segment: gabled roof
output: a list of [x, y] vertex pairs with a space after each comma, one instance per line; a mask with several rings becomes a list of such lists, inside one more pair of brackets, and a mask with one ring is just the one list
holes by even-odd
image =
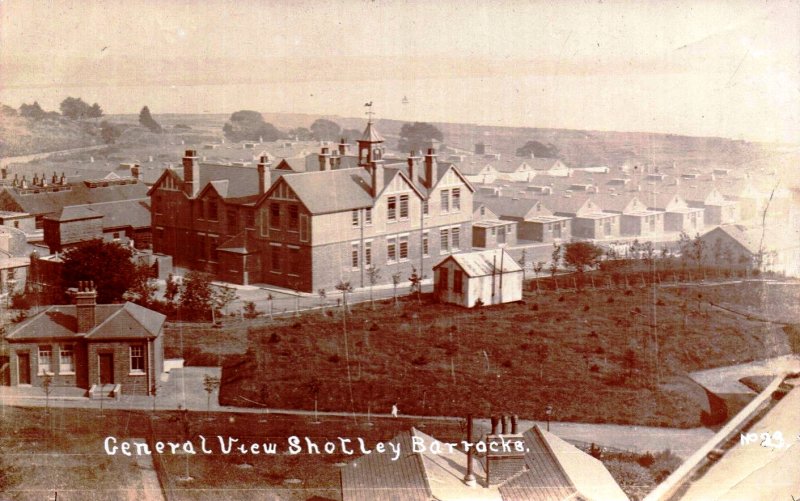
[[150, 199], [135, 199], [133, 200], [121, 200], [121, 201], [92, 204], [88, 206], [83, 206], [103, 216], [102, 225], [104, 229], [121, 227], [142, 228], [147, 228], [151, 226], [151, 220]]
[[[148, 189], [143, 183], [111, 184], [107, 186], [89, 187], [83, 182], [61, 187], [60, 191], [44, 190], [39, 193], [20, 194], [11, 188], [3, 188], [4, 195], [14, 201], [10, 204], [6, 203], [1, 204], [0, 209], [21, 211], [36, 215], [40, 215], [56, 213], [64, 207], [134, 199], [146, 199]], [[1, 205], [12, 205], [16, 207], [5, 207]]]
[[[542, 199], [543, 204], [551, 210], [555, 215], [576, 215], [582, 212], [583, 209], [595, 205], [591, 200], [591, 195], [580, 194], [580, 195], [565, 196], [553, 195]], [[598, 207], [594, 212], [600, 212], [603, 210]]]
[[475, 163], [471, 162], [462, 162], [457, 164], [457, 168], [462, 174], [467, 175], [477, 175], [481, 173], [485, 170], [491, 171], [492, 170], [497, 170], [493, 165], [488, 163], [482, 162]]
[[479, 251], [450, 255], [433, 268], [438, 268], [452, 259], [469, 277], [478, 277], [491, 275], [494, 273], [510, 273], [523, 271], [519, 265], [505, 250], [499, 249]]
[[10, 341], [69, 338], [108, 339], [123, 339], [140, 338], [145, 339], [157, 337], [166, 318], [164, 315], [132, 303], [95, 305], [95, 314], [96, 326], [88, 333], [77, 333], [76, 307], [72, 305], [58, 305], [52, 306], [22, 324], [5, 337]]
[[621, 193], [615, 196], [608, 194], [596, 194], [593, 199], [594, 203], [601, 209], [606, 212], [625, 213], [632, 212], [635, 205], [638, 205], [642, 209], [646, 208], [646, 204], [634, 194], [629, 192], [627, 193]]
[[532, 167], [533, 170], [540, 171], [546, 171], [558, 167], [562, 168], [566, 166], [559, 159], [553, 158], [533, 158], [529, 159], [526, 159], [525, 162]]
[[[359, 208], [372, 207], [374, 203], [371, 194], [371, 181], [369, 173], [363, 168], [304, 172], [282, 177], [282, 181], [290, 187], [305, 206], [313, 214], [320, 214], [337, 212]], [[276, 182], [267, 193], [267, 197], [280, 184]]]
[[499, 217], [503, 217], [516, 218], [525, 220], [531, 217], [553, 214], [548, 208], [542, 206], [541, 202], [537, 199], [526, 198], [516, 199], [505, 197], [489, 197], [481, 200], [481, 203], [488, 208]]

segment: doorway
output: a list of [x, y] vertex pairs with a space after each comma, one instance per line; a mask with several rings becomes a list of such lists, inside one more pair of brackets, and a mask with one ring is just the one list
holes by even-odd
[[113, 369], [113, 354], [99, 354], [99, 376], [101, 385], [114, 384]]
[[28, 353], [17, 353], [18, 369], [18, 385], [31, 385], [30, 358]]

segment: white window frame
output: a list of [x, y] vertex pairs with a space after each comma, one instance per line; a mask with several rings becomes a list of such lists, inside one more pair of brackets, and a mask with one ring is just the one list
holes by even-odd
[[[387, 263], [394, 263], [398, 262], [398, 254], [397, 239], [394, 237], [388, 237], [387, 240]], [[391, 255], [394, 254], [394, 257]]]
[[450, 241], [449, 232], [449, 228], [440, 228], [439, 232], [440, 242], [440, 254], [448, 254], [449, 252]]
[[365, 208], [364, 219], [364, 225], [367, 226], [371, 226], [372, 224], [372, 207], [367, 207], [369, 208]]
[[430, 249], [429, 232], [430, 231], [426, 230], [422, 232], [422, 251], [423, 257], [428, 257], [430, 254]]
[[450, 229], [450, 246], [451, 252], [454, 251], [460, 250], [461, 235], [460, 234], [460, 226], [455, 226]]
[[[409, 234], [398, 235], [398, 245], [397, 249], [399, 262], [407, 262], [409, 259], [410, 250], [409, 243]], [[403, 247], [405, 244], [405, 255], [404, 257]]]
[[[38, 375], [53, 375], [52, 368], [52, 345], [38, 345]], [[45, 363], [42, 363], [44, 359]]]
[[454, 212], [460, 212], [461, 206], [460, 188], [453, 188], [451, 191], [451, 210]]
[[422, 209], [423, 217], [430, 217], [429, 202], [428, 198], [422, 201]]
[[360, 223], [359, 209], [352, 209], [351, 212], [351, 226], [355, 228], [359, 227]]
[[409, 194], [401, 194], [398, 199], [398, 220], [405, 221], [409, 219], [410, 212], [409, 199]]
[[397, 215], [398, 217], [398, 201], [396, 196], [391, 196], [387, 198], [387, 221], [394, 222], [398, 220]]
[[[70, 344], [66, 344], [59, 347], [59, 374], [68, 375], [75, 374], [74, 353], [74, 345]], [[67, 363], [65, 361], [65, 354], [69, 354]]]
[[372, 242], [373, 241], [369, 240], [364, 242], [364, 259], [363, 257], [365, 267], [368, 268], [372, 266], [373, 257], [372, 252]]
[[450, 193], [448, 189], [445, 189], [440, 192], [441, 213], [450, 213]]
[[[143, 344], [133, 344], [129, 346], [129, 362], [130, 374], [142, 374], [146, 373], [145, 360], [144, 352], [145, 348]], [[134, 359], [141, 359], [141, 364], [142, 368], [138, 369], [134, 368]], [[138, 349], [141, 350], [140, 354], [134, 356], [134, 349]]]
[[359, 250], [359, 242], [351, 242], [350, 263], [352, 270], [358, 270], [361, 262], [361, 258]]

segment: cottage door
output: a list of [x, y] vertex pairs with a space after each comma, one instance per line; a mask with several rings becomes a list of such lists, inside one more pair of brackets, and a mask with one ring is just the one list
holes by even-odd
[[114, 383], [113, 372], [113, 354], [99, 354], [99, 370], [100, 384], [105, 385]]
[[30, 357], [28, 353], [17, 353], [18, 369], [18, 385], [27, 385], [31, 384], [30, 365]]

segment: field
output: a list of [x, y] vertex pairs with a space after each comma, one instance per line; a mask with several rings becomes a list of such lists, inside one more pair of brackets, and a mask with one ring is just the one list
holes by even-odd
[[[470, 412], [487, 416], [491, 413], [512, 412], [529, 419], [545, 419], [544, 409], [552, 404], [554, 420], [680, 427], [700, 426], [706, 399], [701, 389], [686, 377], [688, 372], [784, 354], [790, 350], [784, 326], [754, 320], [710, 306], [709, 298], [728, 296], [726, 290], [738, 289], [742, 297], [760, 298], [761, 283], [747, 283], [714, 288], [674, 287], [647, 288], [536, 293], [527, 291], [522, 303], [469, 310], [406, 297], [396, 306], [389, 301], [374, 305], [361, 304], [344, 319], [340, 310], [310, 313], [265, 324], [208, 331], [209, 336], [237, 336], [249, 339], [246, 354], [232, 354], [226, 341], [220, 403], [234, 405], [262, 405], [274, 408], [314, 409], [315, 396], [320, 410], [388, 412], [394, 402], [406, 414], [463, 416]], [[194, 355], [207, 359], [206, 341], [197, 340]]]

